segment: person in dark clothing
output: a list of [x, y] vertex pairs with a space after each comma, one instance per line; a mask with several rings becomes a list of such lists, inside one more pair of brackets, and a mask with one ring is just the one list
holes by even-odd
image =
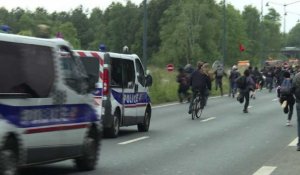
[[229, 95], [227, 96], [234, 98], [237, 91], [237, 87], [236, 82], [235, 80], [240, 76], [240, 72], [239, 74], [238, 69], [236, 65], [235, 64], [232, 68], [232, 69], [229, 76], [229, 84], [230, 86], [229, 91]]
[[223, 76], [227, 76], [226, 75], [224, 71], [224, 69], [222, 65], [218, 65], [217, 68], [214, 73], [215, 75], [215, 88], [217, 92], [218, 88], [220, 88], [221, 96], [223, 96], [223, 87], [222, 80]]
[[244, 113], [248, 113], [249, 100], [250, 96], [250, 91], [255, 89], [255, 84], [252, 78], [248, 69], [247, 68], [244, 72], [244, 75], [239, 77], [237, 80], [238, 85], [239, 89], [239, 98], [240, 98], [244, 99], [242, 100], [243, 102], [245, 98], [245, 102], [243, 110]]
[[208, 75], [204, 73], [206, 71], [202, 69], [203, 64], [202, 62], [198, 62], [197, 67], [198, 69], [194, 71], [191, 75], [190, 80], [190, 85], [192, 88], [192, 92], [193, 92], [191, 101], [190, 102], [189, 110], [188, 113], [191, 114], [192, 110], [192, 104], [197, 94], [197, 92], [201, 92], [200, 93], [203, 98], [200, 98], [203, 100], [200, 102], [202, 110], [205, 105], [206, 105], [206, 101], [209, 94], [209, 92], [211, 89], [211, 81]]
[[[291, 121], [293, 113], [293, 108], [295, 103], [295, 99], [292, 93], [292, 81], [290, 77], [290, 73], [286, 71], [283, 76], [284, 76], [283, 82], [285, 81], [290, 81], [291, 85], [290, 84], [291, 89], [287, 91], [290, 91], [288, 92], [283, 92], [283, 85], [279, 88], [279, 100], [283, 108], [284, 113], [288, 113], [288, 116], [286, 126], [291, 126]], [[286, 87], [285, 87], [286, 89], [288, 88]], [[285, 83], [281, 83], [283, 84]]]
[[273, 80], [275, 75], [274, 73], [274, 69], [271, 67], [270, 67], [266, 70], [265, 74], [266, 80], [266, 88], [270, 90], [268, 91], [271, 92], [273, 88]]
[[297, 151], [300, 151], [300, 73], [297, 73], [294, 77], [292, 83], [292, 92], [296, 98], [296, 103], [297, 119], [297, 130], [298, 138]]
[[190, 94], [188, 93], [189, 87], [189, 78], [187, 74], [188, 73], [185, 73], [183, 68], [179, 68], [179, 73], [176, 78], [176, 79], [179, 84], [178, 90], [177, 93], [178, 91], [179, 102], [182, 103], [184, 98], [188, 101], [190, 100]]

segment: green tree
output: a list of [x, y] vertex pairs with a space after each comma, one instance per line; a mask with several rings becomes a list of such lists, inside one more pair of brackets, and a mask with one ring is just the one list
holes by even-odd
[[73, 48], [77, 49], [81, 49], [80, 43], [80, 39], [79, 41], [77, 31], [76, 29], [72, 23], [71, 22], [67, 22], [65, 23], [60, 25], [58, 29], [63, 35], [64, 39], [68, 41], [72, 44]]
[[242, 14], [243, 21], [245, 24], [245, 28], [247, 43], [247, 54], [248, 52], [250, 58], [252, 58], [252, 63], [259, 63], [259, 58], [261, 54], [260, 51], [261, 44], [261, 40], [258, 36], [262, 35], [261, 34], [260, 15], [258, 11], [255, 7], [251, 6], [246, 6]]
[[265, 50], [265, 53], [267, 58], [270, 57], [275, 58], [279, 57], [280, 49], [282, 47], [282, 43], [283, 39], [281, 34], [280, 31], [280, 15], [275, 9], [271, 8], [270, 8], [268, 14], [264, 16], [263, 24], [264, 26], [264, 32], [262, 36], [262, 37], [265, 42], [264, 46]]
[[300, 47], [300, 42], [299, 37], [300, 39], [300, 24], [298, 23], [297, 25], [292, 28], [287, 37], [287, 46], [296, 47]]
[[[171, 62], [180, 65], [188, 63], [195, 63], [199, 60], [211, 62], [217, 57], [215, 56], [220, 54], [217, 51], [218, 45], [216, 41], [216, 37], [218, 34], [219, 30], [216, 29], [218, 25], [218, 19], [216, 15], [210, 9], [216, 4], [210, 4], [211, 1], [201, 0], [203, 1], [195, 0], [179, 0], [172, 4], [165, 12], [163, 17], [160, 22], [161, 26], [160, 36], [162, 43], [158, 55], [154, 57], [154, 62], [158, 64], [163, 64]], [[166, 58], [164, 60], [160, 59], [162, 57]]]

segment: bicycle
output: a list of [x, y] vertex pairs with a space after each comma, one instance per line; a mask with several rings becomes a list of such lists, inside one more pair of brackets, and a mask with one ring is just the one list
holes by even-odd
[[196, 118], [200, 118], [204, 107], [204, 104], [202, 104], [203, 102], [202, 103], [202, 98], [204, 98], [200, 92], [198, 92], [197, 91], [196, 96], [193, 101], [192, 108], [192, 120], [194, 120]]

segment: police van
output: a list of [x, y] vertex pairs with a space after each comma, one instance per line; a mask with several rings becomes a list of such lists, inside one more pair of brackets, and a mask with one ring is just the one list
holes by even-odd
[[[138, 131], [142, 132], [146, 132], [149, 130], [151, 115], [151, 101], [148, 92], [148, 88], [152, 83], [149, 78], [145, 73], [143, 66], [139, 57], [135, 54], [126, 54], [107, 52], [90, 51], [74, 50], [74, 52], [78, 54], [84, 64], [92, 64], [92, 59], [95, 63], [96, 66], [100, 60], [104, 59], [103, 68], [103, 73], [98, 76], [103, 78], [103, 90], [102, 113], [102, 120], [105, 137], [118, 137], [120, 127], [123, 126], [137, 125]], [[97, 75], [91, 72], [90, 74]]]
[[[100, 145], [102, 128], [101, 121], [101, 109], [95, 107], [102, 103], [97, 100], [93, 100], [94, 96], [90, 93], [95, 91], [95, 84], [100, 88], [101, 79], [94, 79], [88, 76], [79, 58], [74, 55], [68, 43], [61, 39], [44, 39], [7, 34], [0, 34], [0, 175], [4, 175], [8, 174], [15, 175], [20, 168], [34, 165], [54, 162], [73, 158], [78, 169], [83, 170], [91, 170], [95, 168], [97, 162]], [[98, 88], [97, 91], [103, 90]]]

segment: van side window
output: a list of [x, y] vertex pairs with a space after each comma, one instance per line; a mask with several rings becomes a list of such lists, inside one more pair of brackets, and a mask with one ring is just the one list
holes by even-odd
[[65, 77], [66, 85], [68, 86], [75, 91], [80, 94], [84, 94], [88, 93], [88, 88], [89, 90], [88, 83], [88, 77], [85, 69], [79, 57], [74, 57], [71, 51], [66, 47], [62, 46], [60, 49], [61, 59], [61, 61]]
[[121, 88], [122, 86], [122, 60], [118, 58], [111, 58], [111, 86], [116, 87], [117, 87]]
[[95, 86], [95, 82], [96, 84], [99, 80], [99, 72], [100, 64], [98, 59], [94, 57], [80, 57], [81, 62], [82, 62], [85, 69], [87, 73], [89, 79], [89, 83], [94, 83], [94, 85], [91, 84], [90, 86]]
[[136, 69], [138, 70], [136, 70], [138, 74], [138, 82], [143, 86], [145, 86], [145, 73], [142, 65], [140, 61], [140, 60], [137, 59], [135, 60], [136, 64]]
[[122, 59], [116, 58], [111, 58], [111, 85], [112, 87], [127, 88], [132, 88], [134, 87], [135, 79], [135, 75], [134, 62], [131, 60]]
[[123, 87], [126, 88], [132, 88], [130, 89], [134, 88], [135, 80], [135, 75], [134, 62], [130, 60], [123, 60], [124, 63], [123, 66], [124, 71], [123, 76], [124, 74]]
[[51, 91], [53, 87], [52, 86], [54, 81], [55, 73], [54, 74], [53, 52], [51, 47], [30, 44], [16, 43], [0, 41], [0, 99], [2, 95], [6, 94], [6, 97], [18, 97], [18, 95], [22, 95], [19, 97], [41, 98], [45, 98], [49, 96]]

